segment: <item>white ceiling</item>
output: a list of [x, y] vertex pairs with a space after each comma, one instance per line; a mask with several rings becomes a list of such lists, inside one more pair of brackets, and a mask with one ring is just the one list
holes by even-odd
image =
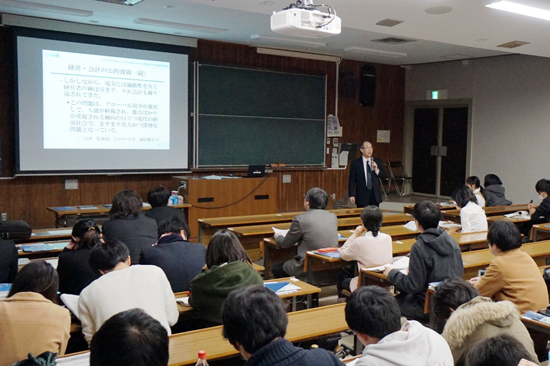
[[[484, 7], [483, 0], [314, 0], [315, 4], [326, 3], [334, 8], [342, 21], [342, 34], [313, 41], [327, 42], [326, 46], [312, 49], [305, 46], [288, 45], [277, 41], [257, 41], [252, 44], [341, 56], [347, 59], [401, 65], [445, 61], [451, 58], [470, 58], [500, 55], [510, 51], [496, 46], [511, 41], [525, 41], [531, 44], [516, 48], [511, 52], [546, 57], [550, 57], [550, 22], [508, 13]], [[19, 0], [0, 0], [0, 12], [48, 18], [81, 23], [170, 34], [244, 44], [250, 44], [252, 35], [263, 35], [282, 38], [269, 29], [269, 19], [272, 12], [280, 10], [296, 0], [146, 0], [134, 6], [125, 6], [90, 0], [29, 0], [29, 2], [93, 11], [93, 16], [82, 17], [50, 11], [26, 9], [18, 6]], [[226, 29], [224, 32], [215, 34], [196, 32], [138, 24], [133, 21], [138, 18], [144, 18]], [[407, 53], [405, 58], [391, 58], [383, 56], [360, 56], [343, 50], [353, 46], [392, 52]], [[410, 43], [399, 45], [385, 45], [370, 41], [387, 36], [395, 36], [417, 40]], [[534, 5], [550, 10], [550, 0], [514, 0], [529, 5]], [[425, 9], [442, 6], [451, 7], [453, 11], [440, 15], [429, 15]], [[376, 25], [376, 23], [387, 18], [405, 21], [392, 28]]]

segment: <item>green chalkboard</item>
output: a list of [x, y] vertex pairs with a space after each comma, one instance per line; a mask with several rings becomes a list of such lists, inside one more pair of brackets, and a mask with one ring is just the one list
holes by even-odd
[[325, 77], [206, 65], [200, 65], [198, 80], [197, 167], [236, 166], [281, 163], [288, 165], [312, 165], [323, 166], [325, 157], [325, 106], [326, 86]]

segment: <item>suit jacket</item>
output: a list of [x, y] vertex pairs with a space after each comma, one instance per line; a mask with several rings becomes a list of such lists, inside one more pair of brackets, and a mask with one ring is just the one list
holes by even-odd
[[133, 264], [137, 264], [139, 261], [139, 256], [142, 250], [150, 247], [157, 242], [158, 237], [157, 232], [157, 226], [156, 221], [141, 214], [136, 218], [125, 218], [113, 219], [106, 221], [103, 225], [103, 233], [107, 241], [108, 240], [120, 240], [129, 248], [131, 259]]
[[174, 215], [184, 222], [186, 222], [185, 216], [182, 210], [174, 207], [168, 206], [158, 206], [160, 207], [155, 207], [149, 210], [145, 211], [145, 216], [153, 219], [157, 222], [157, 226], [161, 224], [161, 222], [170, 220]]
[[87, 286], [96, 279], [100, 277], [100, 272], [93, 270], [89, 262], [91, 249], [87, 248], [83, 248], [72, 250], [65, 248], [61, 254], [60, 252], [57, 270], [59, 277], [59, 291], [62, 293], [77, 295]]
[[13, 241], [9, 240], [0, 240], [0, 283], [12, 283], [18, 271], [18, 252], [16, 247]]
[[[364, 207], [368, 205], [367, 198], [367, 191], [365, 175], [365, 168], [363, 164], [362, 157], [353, 160], [350, 165], [349, 185], [348, 185], [350, 197], [355, 197], [356, 202], [355, 202], [358, 207]], [[380, 180], [377, 178], [386, 179], [386, 174], [383, 163], [379, 158], [373, 158], [379, 168], [379, 172], [378, 176], [373, 170], [372, 173], [373, 178], [372, 187], [377, 204], [382, 202], [382, 198], [380, 186]]]
[[200, 273], [205, 264], [206, 252], [206, 247], [201, 244], [195, 244], [184, 240], [180, 235], [172, 234], [159, 239], [158, 244], [142, 251], [140, 255], [140, 264], [149, 264], [158, 266], [164, 271], [171, 285], [173, 292], [179, 292], [188, 291], [190, 287], [190, 281]]

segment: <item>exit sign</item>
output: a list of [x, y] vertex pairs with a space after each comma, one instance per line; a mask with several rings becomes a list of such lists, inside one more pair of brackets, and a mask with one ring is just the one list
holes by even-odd
[[427, 100], [434, 100], [447, 99], [448, 94], [448, 90], [446, 89], [442, 90], [427, 90], [426, 97]]

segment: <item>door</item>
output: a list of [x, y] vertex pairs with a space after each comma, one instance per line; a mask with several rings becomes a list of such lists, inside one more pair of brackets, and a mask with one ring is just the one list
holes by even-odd
[[465, 182], [466, 174], [468, 126], [468, 118], [469, 114], [467, 106], [447, 107], [415, 108], [414, 113], [413, 156], [413, 192], [437, 196], [451, 196], [454, 189]]

